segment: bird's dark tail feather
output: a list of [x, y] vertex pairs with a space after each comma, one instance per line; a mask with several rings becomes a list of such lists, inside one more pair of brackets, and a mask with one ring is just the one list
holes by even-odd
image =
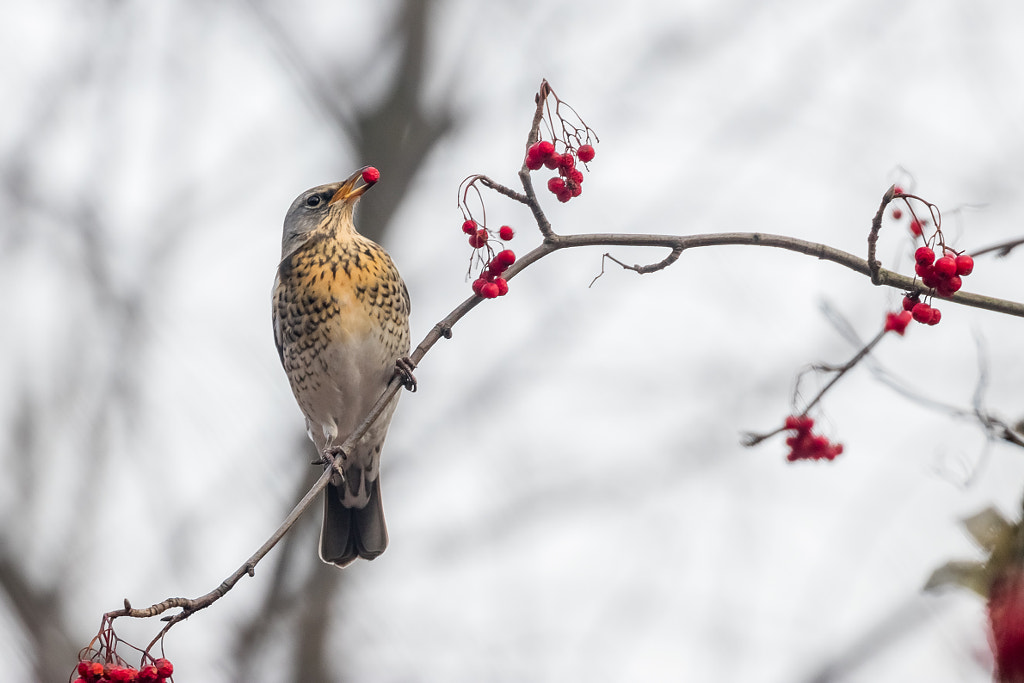
[[325, 492], [324, 517], [320, 540], [320, 558], [326, 563], [344, 567], [360, 557], [371, 560], [383, 553], [387, 546], [388, 540], [380, 492], [379, 476], [372, 484], [369, 500], [363, 508], [347, 508], [342, 504], [340, 490], [331, 484]]

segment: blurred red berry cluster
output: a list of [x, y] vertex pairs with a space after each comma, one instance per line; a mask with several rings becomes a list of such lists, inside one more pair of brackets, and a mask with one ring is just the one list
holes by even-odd
[[1024, 680], [1024, 576], [1019, 569], [1008, 571], [993, 582], [990, 590], [988, 608], [991, 646], [996, 660], [996, 680], [1001, 682], [1020, 681]]
[[[484, 264], [480, 274], [472, 284], [473, 293], [483, 298], [494, 298], [505, 295], [510, 287], [502, 274], [516, 261], [516, 254], [510, 249], [494, 250], [493, 243], [494, 234], [486, 228], [481, 226], [473, 219], [468, 219], [463, 222], [462, 231], [469, 236], [469, 243]], [[509, 225], [502, 225], [497, 232], [497, 238], [505, 243], [514, 237], [514, 231]]]
[[814, 420], [806, 415], [792, 415], [785, 418], [784, 429], [793, 431], [793, 435], [787, 438], [786, 443], [790, 450], [786, 460], [793, 462], [799, 460], [832, 460], [843, 452], [843, 444], [834, 444], [825, 436], [813, 434]]
[[[894, 331], [902, 337], [905, 333], [906, 328], [912, 319], [911, 311], [905, 310], [898, 313], [894, 312], [888, 312], [884, 328], [885, 332]], [[906, 298], [903, 300], [906, 302]]]
[[568, 142], [559, 141], [566, 150], [560, 153], [556, 151], [555, 143], [547, 140], [540, 140], [529, 147], [525, 162], [526, 166], [532, 171], [543, 167], [558, 171], [558, 175], [548, 179], [547, 188], [563, 203], [582, 194], [583, 173], [577, 166], [577, 160], [585, 164], [593, 160], [596, 153], [593, 146], [587, 143], [574, 147]]
[[78, 677], [73, 683], [165, 683], [172, 676], [174, 668], [171, 662], [164, 658], [154, 659], [150, 664], [137, 669], [131, 666], [110, 662], [104, 663], [96, 661], [79, 661], [76, 670]]

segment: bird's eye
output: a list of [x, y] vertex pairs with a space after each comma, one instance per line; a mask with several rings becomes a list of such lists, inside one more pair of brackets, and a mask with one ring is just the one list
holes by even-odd
[[322, 202], [322, 198], [318, 195], [311, 195], [306, 199], [305, 204], [308, 208], [315, 208], [319, 206]]

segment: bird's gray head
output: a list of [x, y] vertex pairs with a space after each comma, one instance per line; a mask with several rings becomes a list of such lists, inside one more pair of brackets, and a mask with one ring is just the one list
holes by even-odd
[[308, 190], [299, 195], [292, 203], [285, 217], [282, 241], [282, 258], [292, 253], [318, 231], [332, 229], [354, 231], [352, 216], [355, 205], [364, 192], [374, 185], [376, 181], [368, 182], [363, 178], [363, 173], [368, 167], [361, 168], [343, 181], [322, 185]]

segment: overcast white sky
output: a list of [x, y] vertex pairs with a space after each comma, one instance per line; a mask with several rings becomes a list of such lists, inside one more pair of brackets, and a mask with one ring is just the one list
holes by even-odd
[[[611, 269], [589, 290], [603, 250], [561, 252], [521, 274], [506, 298], [481, 305], [422, 363], [419, 393], [403, 396], [385, 453], [384, 494], [392, 545], [378, 561], [356, 565], [343, 602], [345, 659], [336, 665], [358, 681], [801, 681], [848, 657], [887, 619], [900, 622], [887, 642], [837, 681], [989, 681], [982, 602], [967, 595], [921, 597], [918, 590], [934, 567], [954, 557], [978, 557], [956, 522], [990, 503], [1014, 517], [1022, 495], [1024, 452], [985, 441], [981, 429], [906, 399], [860, 368], [828, 396], [818, 417], [847, 453], [833, 464], [786, 465], [781, 438], [744, 450], [739, 433], [772, 428], [787, 414], [794, 376], [810, 362], [841, 362], [855, 352], [819, 310], [825, 300], [867, 340], [899, 297], [836, 265], [785, 252], [735, 247], [688, 251], [672, 269], [646, 277]], [[264, 27], [244, 2], [128, 2], [112, 14], [101, 4], [48, 0], [0, 7], [0, 157], [29, 159], [16, 176], [5, 161], [2, 233], [2, 409], [10, 425], [30, 394], [49, 407], [37, 418], [52, 427], [53, 493], [29, 509], [2, 502], [5, 536], [38, 577], [65, 585], [84, 646], [105, 610], [209, 591], [259, 545], [280, 519], [305, 462], [286, 463], [303, 426], [272, 344], [268, 305], [284, 213], [295, 194], [376, 160], [356, 158], [290, 76]], [[1012, 2], [494, 2], [439, 2], [426, 66], [432, 101], [452, 97], [459, 121], [413, 184], [385, 241], [413, 295], [413, 342], [469, 293], [455, 190], [471, 172], [514, 183], [538, 85], [544, 76], [602, 137], [583, 195], [567, 205], [545, 204], [558, 232], [689, 232], [757, 230], [816, 240], [864, 256], [870, 219], [900, 165], [914, 174], [916, 190], [945, 209], [948, 241], [970, 250], [1021, 235], [1024, 126], [1024, 7]], [[985, 405], [1010, 421], [1024, 417], [1021, 321], [945, 303], [942, 324], [882, 341], [874, 358], [915, 392], [967, 408], [978, 380], [979, 343], [991, 369]], [[381, 46], [396, 4], [305, 1], [274, 9], [314, 67], [375, 63], [341, 86], [351, 108], [374, 99], [394, 56]], [[124, 361], [144, 377], [132, 399], [133, 412], [103, 433], [114, 466], [102, 472], [88, 524], [61, 506], [60, 491], [100, 390], [63, 395], [67, 377], [87, 378]], [[89, 274], [81, 246], [62, 238], [61, 214], [46, 203], [90, 195], [113, 296], [153, 284], [138, 315], [143, 352], [125, 360], [80, 283]], [[214, 608], [176, 626], [166, 645], [184, 680], [229, 680], [219, 664], [237, 620], [262, 591], [259, 572]], [[1024, 301], [1019, 259], [981, 259], [964, 289]], [[516, 227], [519, 253], [540, 241], [526, 211], [490, 195], [488, 217]], [[882, 232], [883, 264], [909, 273], [910, 239], [894, 224]], [[53, 570], [67, 532], [107, 550], [75, 559], [71, 574]], [[27, 670], [18, 634], [0, 638], [0, 658], [16, 680]], [[147, 259], [169, 228], [178, 237], [157, 272]], [[659, 260], [663, 253], [614, 249], [629, 264]], [[79, 90], [50, 109], [46, 90], [68, 83]], [[26, 209], [13, 199], [19, 187], [42, 204]], [[0, 485], [7, 500], [17, 499], [14, 479]]]

